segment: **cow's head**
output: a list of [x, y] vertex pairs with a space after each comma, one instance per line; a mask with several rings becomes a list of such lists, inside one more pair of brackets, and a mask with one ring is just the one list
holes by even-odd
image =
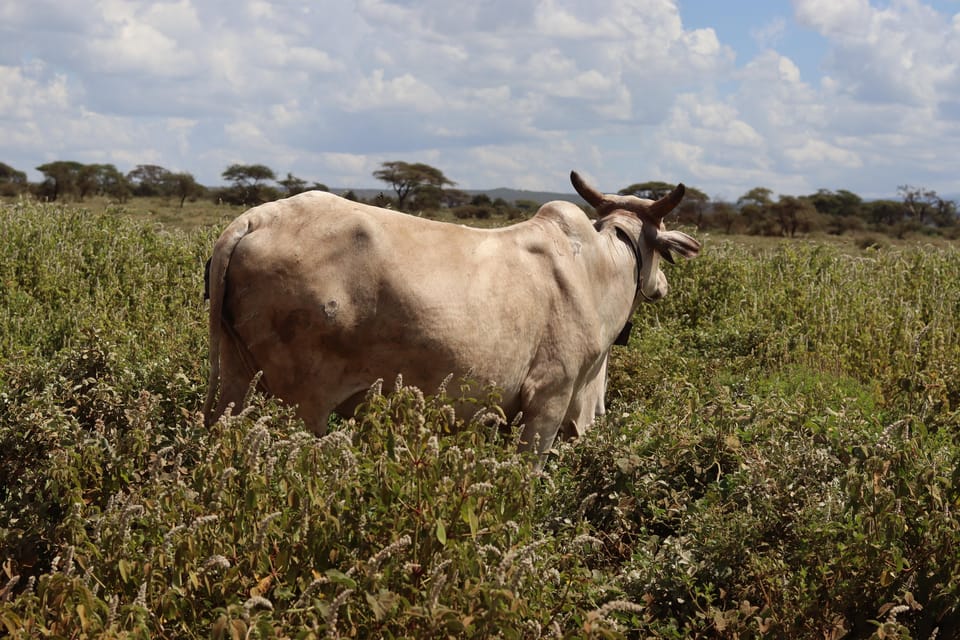
[[[609, 217], [628, 237], [633, 244], [640, 263], [638, 289], [643, 299], [650, 302], [660, 299], [667, 293], [668, 287], [666, 279], [659, 267], [660, 257], [673, 264], [673, 251], [687, 258], [693, 258], [700, 252], [701, 244], [689, 235], [678, 231], [667, 231], [663, 224], [663, 218], [681, 202], [685, 192], [684, 184], [680, 184], [669, 194], [658, 200], [654, 201], [630, 195], [614, 195], [601, 193], [584, 181], [576, 171], [571, 171], [571, 181], [576, 190], [596, 211], [601, 223]], [[635, 229], [637, 220], [640, 224], [639, 232]], [[622, 223], [616, 224], [618, 218]]]

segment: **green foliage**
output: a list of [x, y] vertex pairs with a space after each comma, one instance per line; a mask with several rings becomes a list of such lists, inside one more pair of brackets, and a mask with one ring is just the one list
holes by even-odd
[[481, 204], [468, 204], [457, 207], [454, 211], [454, 215], [457, 219], [464, 220], [468, 219], [479, 220], [488, 220], [493, 216], [496, 211], [492, 204], [485, 205]]
[[641, 183], [635, 183], [618, 191], [618, 195], [633, 195], [639, 197], [653, 200], [657, 200], [669, 194], [676, 185], [661, 181], [649, 181]]
[[122, 356], [136, 356], [129, 364], [138, 367], [144, 358], [153, 357], [187, 363], [203, 347], [202, 324], [202, 267], [214, 237], [208, 229], [189, 238], [176, 232], [157, 231], [125, 220], [116, 210], [95, 214], [81, 208], [21, 202], [0, 207], [0, 226], [5, 230], [0, 258], [0, 359], [21, 363], [26, 356], [48, 358], [77, 340], [86, 332], [98, 332], [125, 345]]
[[276, 181], [276, 175], [272, 169], [262, 164], [243, 165], [239, 164], [232, 164], [222, 174], [223, 178], [232, 182], [230, 187], [214, 190], [214, 199], [230, 204], [251, 207], [282, 197], [280, 192], [275, 188], [265, 183], [265, 181]]
[[439, 202], [439, 192], [445, 186], [452, 186], [456, 183], [448, 179], [439, 169], [423, 163], [409, 163], [401, 161], [386, 161], [381, 164], [381, 168], [373, 172], [373, 177], [390, 184], [397, 196], [397, 209], [405, 210], [408, 197], [416, 195], [419, 191], [434, 192], [434, 201]]
[[19, 171], [0, 161], [0, 195], [5, 197], [16, 196], [24, 192], [27, 187], [27, 178], [26, 173]]
[[37, 170], [44, 174], [45, 178], [44, 182], [40, 185], [39, 192], [42, 197], [49, 200], [55, 200], [66, 195], [75, 193], [80, 180], [80, 174], [84, 165], [75, 161], [55, 161], [38, 166]]
[[201, 269], [214, 232], [169, 233], [128, 221], [123, 214], [20, 202], [0, 208], [0, 516], [0, 630], [11, 637], [595, 637], [710, 638], [947, 637], [960, 625], [960, 290], [960, 251], [925, 247], [867, 249], [854, 255], [805, 242], [766, 250], [707, 240], [700, 259], [670, 268], [671, 296], [638, 312], [632, 344], [612, 356], [608, 416], [576, 443], [560, 445], [541, 476], [513, 448], [517, 425], [504, 425], [493, 394], [466, 425], [456, 421], [450, 406], [456, 388], [430, 397], [397, 381], [386, 394], [374, 388], [359, 412], [321, 439], [306, 433], [289, 408], [255, 395], [250, 408], [205, 430], [197, 413], [205, 383], [205, 332]]
[[133, 188], [134, 195], [141, 197], [153, 197], [165, 194], [169, 189], [171, 172], [165, 168], [157, 165], [138, 165], [126, 175]]

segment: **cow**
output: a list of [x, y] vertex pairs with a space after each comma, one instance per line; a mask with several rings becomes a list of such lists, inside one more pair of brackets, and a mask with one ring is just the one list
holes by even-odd
[[209, 426], [232, 404], [240, 408], [254, 379], [263, 391], [293, 405], [308, 429], [321, 436], [332, 412], [350, 416], [376, 381], [398, 377], [428, 392], [437, 389], [451, 375], [476, 382], [467, 395], [492, 383], [499, 391], [504, 415], [521, 423], [519, 449], [545, 456], [557, 438], [579, 436], [604, 410], [607, 357], [615, 342], [623, 342], [638, 305], [663, 298], [669, 288], [659, 261], [673, 262], [673, 252], [690, 259], [698, 254], [701, 245], [686, 233], [665, 230], [663, 219], [685, 195], [682, 183], [658, 201], [598, 192], [573, 171], [570, 178], [577, 192], [596, 210], [592, 221], [579, 205], [563, 201], [546, 202], [532, 218], [503, 228], [482, 229], [435, 221], [347, 200], [326, 192], [312, 191], [252, 208], [235, 219], [217, 239], [209, 265], [209, 387], [203, 412]]

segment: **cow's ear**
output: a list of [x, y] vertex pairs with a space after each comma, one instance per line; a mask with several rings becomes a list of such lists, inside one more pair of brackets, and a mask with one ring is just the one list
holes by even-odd
[[670, 264], [675, 264], [675, 261], [669, 247], [664, 244], [658, 244], [656, 248], [660, 256]]
[[[662, 231], [657, 234], [657, 249], [664, 257], [672, 251], [675, 251], [685, 258], [693, 258], [699, 254], [701, 247], [700, 243], [689, 235], [679, 231]], [[669, 262], [673, 263], [673, 259], [667, 258]]]

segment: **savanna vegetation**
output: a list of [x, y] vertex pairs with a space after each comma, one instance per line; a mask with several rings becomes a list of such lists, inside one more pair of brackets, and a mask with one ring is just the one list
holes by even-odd
[[750, 245], [698, 232], [706, 248], [699, 259], [669, 268], [671, 296], [638, 312], [630, 345], [612, 352], [608, 415], [578, 443], [559, 445], [540, 476], [514, 450], [515, 429], [501, 424], [494, 391], [468, 424], [456, 423], [447, 404], [461, 383], [452, 379], [444, 390], [417, 390], [390, 379], [371, 391], [365, 407], [320, 439], [306, 433], [287, 407], [254, 395], [251, 408], [206, 430], [198, 413], [205, 386], [206, 331], [202, 268], [218, 229], [214, 224], [183, 230], [143, 223], [120, 205], [94, 212], [79, 205], [19, 200], [0, 206], [0, 628], [12, 638], [268, 638], [357, 637], [952, 638], [960, 623], [960, 249], [919, 244], [860, 248], [795, 240]]
[[[773, 190], [760, 186], [750, 189], [734, 202], [715, 200], [694, 186], [688, 186], [685, 198], [673, 220], [717, 233], [790, 238], [818, 235], [852, 237], [865, 246], [883, 243], [883, 237], [960, 239], [960, 219], [956, 202], [922, 186], [900, 185], [897, 189], [898, 199], [865, 200], [848, 190], [819, 189], [816, 193], [798, 196], [782, 194], [774, 198]], [[324, 183], [307, 181], [288, 172], [283, 179], [272, 169], [262, 164], [232, 164], [220, 176], [230, 184], [218, 187], [200, 186], [189, 172], [173, 172], [156, 165], [138, 165], [126, 175], [110, 164], [84, 164], [72, 161], [55, 161], [36, 167], [45, 177], [41, 183], [29, 183], [26, 174], [0, 161], [0, 196], [9, 199], [29, 195], [41, 201], [82, 202], [93, 208], [92, 200], [110, 206], [118, 204], [157, 220], [203, 224], [213, 222], [232, 208], [238, 210], [312, 189], [330, 190]], [[367, 196], [370, 204], [442, 219], [472, 220], [487, 224], [530, 217], [539, 203], [524, 199], [510, 201], [481, 192], [472, 194], [455, 188], [456, 183], [430, 164], [386, 160], [371, 176], [388, 185], [388, 190]], [[655, 199], [667, 194], [674, 186], [659, 180], [631, 184], [617, 192]], [[351, 200], [362, 200], [353, 189], [339, 194]]]

